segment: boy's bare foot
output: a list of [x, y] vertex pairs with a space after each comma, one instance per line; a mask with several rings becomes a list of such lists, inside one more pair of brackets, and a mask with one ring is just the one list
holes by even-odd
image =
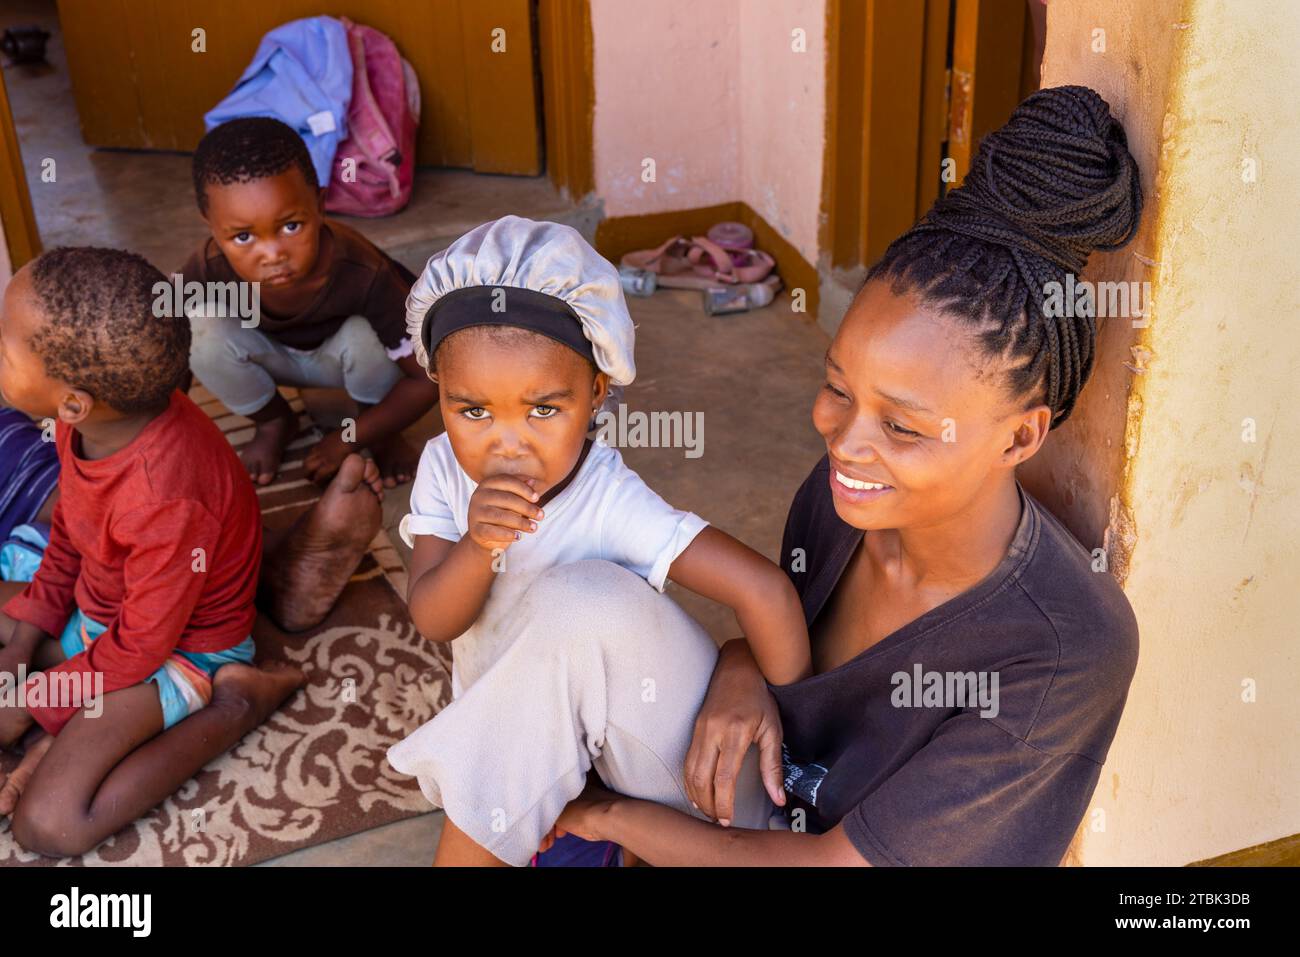
[[18, 766], [6, 778], [0, 777], [0, 817], [12, 815], [20, 798], [37, 766], [43, 758], [55, 740], [53, 736], [42, 732], [28, 747]]
[[381, 504], [372, 486], [378, 476], [376, 464], [354, 453], [347, 457], [320, 500], [288, 530], [274, 550], [265, 557], [261, 579], [261, 603], [264, 610], [281, 628], [289, 632], [306, 630], [319, 624], [330, 612], [383, 521]]
[[386, 488], [392, 488], [399, 484], [412, 480], [418, 466], [420, 452], [406, 441], [401, 434], [395, 434], [385, 439], [371, 444], [371, 449], [379, 468], [380, 475]]
[[284, 398], [278, 392], [267, 406], [255, 414], [255, 436], [239, 453], [253, 481], [260, 485], [270, 484], [278, 473], [285, 448], [297, 432], [298, 418]]
[[295, 691], [305, 683], [306, 677], [302, 670], [288, 663], [271, 660], [257, 666], [235, 663], [224, 665], [217, 670], [213, 679], [213, 702], [219, 704], [224, 700], [238, 699], [249, 704], [248, 724], [250, 728], [261, 724]]

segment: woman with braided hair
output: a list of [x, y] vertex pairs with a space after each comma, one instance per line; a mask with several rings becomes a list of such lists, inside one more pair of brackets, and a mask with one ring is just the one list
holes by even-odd
[[[980, 146], [965, 183], [940, 200], [873, 265], [826, 354], [826, 380], [812, 412], [828, 451], [795, 495], [779, 558], [798, 589], [812, 642], [813, 676], [779, 687], [766, 684], [742, 640], [725, 645], [696, 722], [684, 773], [689, 798], [716, 825], [657, 804], [591, 787], [562, 814], [557, 829], [616, 842], [652, 864], [1057, 865], [1085, 815], [1122, 712], [1137, 659], [1138, 631], [1130, 605], [1111, 576], [1093, 571], [1089, 553], [1018, 484], [1015, 471], [1071, 413], [1093, 367], [1096, 333], [1093, 317], [1057, 316], [1044, 307], [1050, 286], [1082, 271], [1092, 250], [1118, 248], [1133, 238], [1141, 210], [1140, 176], [1121, 127], [1097, 93], [1080, 86], [1035, 92]], [[790, 830], [730, 828], [740, 761], [756, 745], [764, 782]]]

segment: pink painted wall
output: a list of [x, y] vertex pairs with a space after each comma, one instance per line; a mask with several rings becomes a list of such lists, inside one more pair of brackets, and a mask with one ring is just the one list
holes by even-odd
[[[591, 0], [595, 90], [594, 138], [596, 191], [610, 217], [669, 211], [743, 200], [793, 243], [810, 262], [816, 263], [825, 119], [825, 0], [716, 0], [710, 3], [661, 0], [646, 5], [627, 0]], [[806, 53], [792, 51], [792, 30], [805, 31]], [[642, 181], [644, 159], [654, 158], [656, 182]]]
[[[740, 30], [741, 198], [799, 250], [810, 264], [817, 265], [825, 131], [826, 49], [824, 0], [740, 0], [743, 11]], [[793, 50], [795, 29], [802, 30], [805, 53]]]

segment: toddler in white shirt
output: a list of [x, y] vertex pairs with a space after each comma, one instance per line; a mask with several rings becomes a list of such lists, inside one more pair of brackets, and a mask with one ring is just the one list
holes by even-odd
[[[419, 361], [438, 384], [446, 432], [426, 444], [400, 534], [413, 549], [408, 599], [412, 620], [427, 640], [453, 642], [453, 702], [445, 711], [388, 752], [395, 769], [419, 776], [424, 793], [448, 811], [436, 864], [523, 863], [521, 849], [553, 825], [531, 807], [499, 814], [448, 794], [450, 772], [477, 750], [530, 746], [545, 749], [549, 742], [501, 742], [499, 727], [483, 728], [477, 739], [446, 741], [447, 716], [513, 647], [532, 583], [548, 569], [594, 559], [622, 566], [662, 593], [667, 579], [732, 608], [766, 680], [786, 684], [812, 673], [805, 618], [793, 586], [779, 567], [694, 514], [671, 507], [624, 464], [620, 452], [589, 438], [597, 411], [634, 378], [634, 331], [616, 271], [570, 227], [509, 216], [476, 228], [430, 260], [408, 298], [408, 327]], [[485, 726], [491, 708], [527, 707], [519, 701], [479, 702]], [[557, 781], [571, 781], [572, 768], [555, 768]], [[501, 837], [513, 828], [530, 828], [528, 837]], [[520, 786], [503, 779], [502, 790]]]

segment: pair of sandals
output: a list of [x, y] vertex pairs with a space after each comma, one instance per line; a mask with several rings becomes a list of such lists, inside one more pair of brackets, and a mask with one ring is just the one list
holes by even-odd
[[655, 274], [658, 287], [714, 290], [720, 285], [763, 284], [772, 286], [774, 292], [780, 288], [780, 279], [773, 273], [776, 263], [769, 254], [752, 248], [753, 234], [748, 228], [738, 223], [720, 223], [710, 229], [707, 236], [695, 236], [688, 239], [680, 235], [672, 237], [658, 247], [626, 253], [619, 262], [624, 267], [643, 270]]

